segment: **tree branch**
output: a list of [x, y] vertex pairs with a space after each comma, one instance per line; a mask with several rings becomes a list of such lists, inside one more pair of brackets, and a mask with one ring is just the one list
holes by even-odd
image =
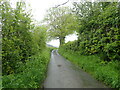
[[58, 8], [59, 6], [67, 4], [69, 1], [70, 0], [67, 0], [67, 1], [54, 7], [52, 8]]

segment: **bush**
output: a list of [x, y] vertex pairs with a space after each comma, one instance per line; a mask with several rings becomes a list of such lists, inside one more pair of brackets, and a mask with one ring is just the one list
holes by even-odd
[[4, 75], [2, 78], [2, 84], [3, 88], [38, 88], [42, 87], [42, 84], [46, 76], [46, 72], [48, 63], [50, 58], [50, 54], [49, 50], [45, 50], [44, 52], [40, 53], [38, 53], [38, 54], [31, 57], [31, 60], [26, 60], [26, 63], [21, 63], [21, 64], [18, 70], [19, 73], [15, 74], [8, 75]]
[[[81, 53], [81, 54], [86, 55], [91, 55], [95, 54], [99, 55], [100, 58], [105, 60], [106, 61], [116, 60], [120, 60], [120, 49], [119, 51], [120, 44], [120, 40], [119, 27], [120, 23], [118, 23], [120, 20], [118, 11], [119, 3], [120, 2], [92, 2], [94, 3], [88, 2], [84, 2], [82, 3], [74, 3], [74, 8], [79, 21], [80, 27], [78, 31], [79, 35], [78, 40], [79, 44], [78, 44], [76, 49], [80, 48], [79, 49]], [[76, 46], [74, 45], [72, 45], [74, 46], [69, 48], [72, 48]], [[76, 43], [71, 43], [74, 44]]]
[[43, 26], [36, 26], [32, 23], [31, 14], [26, 11], [25, 12], [26, 7], [25, 2], [17, 2], [16, 4], [16, 8], [12, 8], [10, 1], [6, 0], [5, 0], [1, 2], [2, 8], [1, 10], [2, 14], [2, 37], [2, 70], [3, 70], [2, 74], [5, 75], [13, 74], [17, 73], [17, 69], [19, 68], [21, 63], [25, 63], [26, 60], [29, 60], [30, 57], [37, 54], [38, 52], [42, 52], [45, 48], [46, 43], [46, 32], [47, 28], [46, 27], [42, 25]]

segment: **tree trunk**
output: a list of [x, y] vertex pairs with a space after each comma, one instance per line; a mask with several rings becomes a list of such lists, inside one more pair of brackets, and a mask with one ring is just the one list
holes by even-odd
[[61, 37], [59, 38], [60, 42], [60, 46], [64, 44], [65, 42], [65, 37]]

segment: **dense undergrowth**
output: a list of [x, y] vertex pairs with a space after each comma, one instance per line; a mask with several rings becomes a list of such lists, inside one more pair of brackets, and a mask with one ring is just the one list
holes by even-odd
[[18, 70], [18, 73], [9, 75], [4, 75], [2, 81], [3, 79], [3, 88], [41, 88], [41, 87], [46, 76], [46, 72], [48, 63], [50, 58], [50, 51], [51, 50], [47, 49], [41, 53], [39, 53], [31, 57], [30, 60], [26, 60], [26, 63], [21, 63], [21, 64]]
[[10, 2], [11, 1], [5, 0], [1, 2], [2, 6], [1, 4], [2, 10], [1, 8], [2, 16], [2, 59], [2, 85], [3, 89], [6, 88], [41, 88], [42, 86], [43, 80], [45, 79], [46, 73], [47, 64], [48, 64], [50, 57], [50, 48], [49, 50], [46, 46], [46, 40], [47, 36], [46, 31], [47, 30], [46, 26], [42, 25], [41, 26], [35, 25], [32, 19], [31, 13], [27, 11], [26, 10], [26, 6], [25, 2], [17, 2], [15, 8], [13, 8]]
[[91, 74], [93, 76], [100, 81], [102, 81], [107, 85], [110, 87], [114, 88], [118, 88], [120, 87], [119, 74], [119, 62], [117, 61], [112, 61], [108, 62], [100, 59], [97, 55], [87, 55], [89, 56], [85, 55], [87, 56], [83, 55], [80, 55], [79, 52], [74, 52], [70, 50], [66, 50], [62, 47], [60, 47], [59, 52], [62, 55], [67, 59], [69, 60], [77, 66], [78, 66], [83, 69], [87, 72]]

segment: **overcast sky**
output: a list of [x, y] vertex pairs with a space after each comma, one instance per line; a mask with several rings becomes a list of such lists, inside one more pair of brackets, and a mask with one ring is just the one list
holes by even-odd
[[[27, 0], [27, 2], [29, 2], [31, 6], [32, 10], [32, 12], [34, 19], [36, 19], [38, 21], [42, 21], [43, 20], [45, 15], [46, 15], [46, 10], [47, 10], [51, 7], [55, 7], [55, 6], [63, 3], [67, 1], [68, 0]], [[72, 35], [70, 35], [66, 37], [65, 42], [72, 41], [76, 40], [77, 38], [78, 37], [74, 34]], [[54, 46], [58, 47], [60, 43], [59, 44], [59, 40], [53, 40], [48, 43], [49, 44], [50, 44]], [[72, 2], [74, 1], [78, 1], [76, 0], [71, 0], [65, 5], [63, 6], [70, 6], [71, 7], [72, 6]]]
[[[39, 22], [43, 20], [46, 14], [46, 10], [47, 10], [51, 7], [55, 7], [55, 6], [66, 2], [68, 0], [24, 0], [22, 1], [26, 1], [27, 4], [30, 4], [30, 9], [32, 9], [32, 14], [34, 19]], [[74, 35], [71, 35], [66, 37], [66, 41], [64, 42], [72, 41], [77, 39], [77, 37], [74, 33]], [[50, 44], [57, 47], [59, 46], [59, 40], [53, 40], [47, 44]], [[69, 0], [69, 2], [63, 6], [70, 6], [71, 7], [72, 6], [72, 2], [75, 1], [79, 1], [77, 0]], [[21, 1], [19, 0], [11, 0], [12, 4], [13, 2], [13, 7], [16, 1]]]
[[[68, 0], [27, 0], [27, 2], [29, 2], [31, 6], [32, 10], [32, 14], [35, 16], [33, 17], [39, 21], [41, 21], [44, 17], [46, 14], [46, 10], [47, 10], [51, 7], [53, 7], [57, 5], [61, 4], [67, 1]], [[72, 5], [70, 1], [69, 3], [65, 4], [68, 6]], [[73, 1], [74, 0], [72, 0], [72, 1]]]

